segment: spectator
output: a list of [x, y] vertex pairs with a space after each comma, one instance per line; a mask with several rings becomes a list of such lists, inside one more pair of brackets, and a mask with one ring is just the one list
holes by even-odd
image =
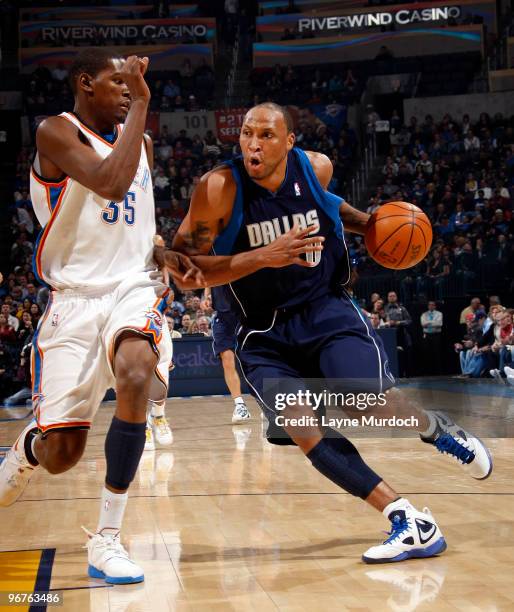
[[36, 327], [42, 314], [39, 305], [36, 303], [32, 303], [30, 307], [30, 313], [32, 320], [33, 325]]
[[196, 319], [198, 326], [198, 331], [206, 336], [212, 336], [212, 332], [208, 318], [204, 316], [202, 316], [197, 319]]
[[166, 315], [166, 320], [170, 334], [172, 339], [175, 339], [182, 338], [182, 334], [178, 331], [174, 329], [175, 325], [175, 319], [172, 317], [174, 316]]
[[470, 302], [470, 305], [466, 307], [461, 311], [459, 319], [459, 323], [462, 325], [466, 325], [466, 318], [468, 314], [475, 315], [477, 311], [481, 308], [480, 298], [476, 297], [473, 297]]
[[20, 346], [24, 346], [32, 335], [34, 331], [31, 314], [27, 311], [23, 312], [19, 328], [16, 333], [17, 340]]
[[15, 332], [17, 332], [19, 327], [20, 322], [18, 318], [12, 315], [10, 305], [4, 302], [1, 307], [0, 312], [3, 316], [7, 318], [8, 325], [12, 327]]
[[461, 374], [458, 378], [462, 377], [467, 378], [471, 375], [468, 373], [472, 371], [471, 362], [473, 355], [472, 349], [474, 349], [477, 326], [475, 319], [475, 314], [470, 312], [466, 314], [464, 318], [466, 329], [466, 331], [461, 341], [454, 344], [454, 350], [459, 354], [459, 358], [461, 370]]
[[0, 341], [2, 345], [11, 344], [15, 344], [17, 339], [16, 334], [13, 327], [9, 325], [6, 315], [0, 314]]
[[420, 319], [423, 332], [423, 351], [426, 356], [424, 374], [433, 375], [437, 375], [441, 373], [442, 348], [442, 341], [443, 313], [437, 310], [437, 306], [435, 301], [428, 301], [427, 310], [421, 315]]
[[379, 329], [385, 327], [385, 322], [381, 319], [379, 314], [376, 312], [372, 312], [369, 316], [371, 324], [374, 330], [375, 329]]
[[405, 307], [399, 304], [397, 295], [395, 291], [388, 292], [388, 302], [385, 306], [386, 326], [397, 329], [397, 344], [402, 352], [401, 359], [401, 371], [404, 376], [408, 376], [411, 370], [410, 355], [412, 344], [412, 340], [408, 329], [412, 322], [411, 316]]
[[490, 375], [495, 379], [500, 380], [506, 376], [505, 371], [505, 366], [511, 367], [513, 362], [514, 336], [512, 310], [507, 310], [502, 312], [499, 318], [499, 325], [495, 335], [495, 341], [492, 346], [492, 351], [497, 357], [498, 362], [497, 367], [490, 370]]
[[191, 333], [193, 333], [189, 330], [191, 329], [192, 321], [191, 316], [188, 314], [184, 314], [181, 319], [181, 327], [178, 331], [183, 335]]

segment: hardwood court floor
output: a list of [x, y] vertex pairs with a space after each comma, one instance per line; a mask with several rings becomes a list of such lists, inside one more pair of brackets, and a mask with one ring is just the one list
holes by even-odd
[[[448, 550], [442, 557], [369, 567], [360, 561], [361, 552], [383, 539], [388, 526], [380, 514], [320, 476], [296, 448], [271, 446], [262, 437], [262, 421], [256, 404], [249, 398], [253, 420], [239, 427], [230, 425], [232, 406], [228, 398], [169, 399], [166, 411], [175, 433], [172, 447], [144, 453], [130, 496], [122, 538], [131, 555], [145, 570], [146, 581], [140, 585], [108, 587], [87, 577], [82, 525], [95, 530], [104, 471], [103, 443], [114, 405], [104, 403], [97, 416], [83, 461], [71, 471], [56, 477], [39, 471], [18, 503], [0, 511], [0, 551], [55, 549], [50, 588], [65, 589], [63, 610], [102, 612], [128, 611], [295, 610], [492, 611], [514, 609], [514, 462], [514, 440], [504, 437], [486, 439], [496, 460], [492, 478], [480, 483], [466, 476], [456, 464], [413, 437], [357, 439], [357, 445], [368, 462], [417, 507], [430, 506], [448, 542]], [[463, 393], [429, 387], [419, 392], [433, 404], [469, 420], [510, 421], [514, 397]], [[0, 592], [20, 583], [32, 560], [16, 562], [16, 553], [0, 554]], [[0, 445], [9, 445], [26, 421], [0, 422]]]

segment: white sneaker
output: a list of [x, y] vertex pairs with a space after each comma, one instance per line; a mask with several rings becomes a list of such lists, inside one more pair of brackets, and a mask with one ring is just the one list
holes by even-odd
[[29, 463], [25, 455], [24, 448], [24, 443], [26, 435], [31, 431], [38, 427], [34, 418], [23, 430], [11, 449], [7, 453], [0, 465], [0, 506], [6, 507], [11, 505], [20, 497], [34, 473], [39, 466], [34, 466]]
[[384, 509], [383, 513], [391, 522], [391, 530], [387, 539], [380, 545], [372, 547], [365, 552], [361, 559], [366, 563], [372, 564], [398, 562], [411, 558], [420, 558], [431, 557], [441, 553], [447, 548], [446, 541], [427, 507], [421, 512], [417, 510], [405, 499], [402, 498], [390, 504]]
[[144, 451], [154, 451], [155, 449], [155, 444], [154, 439], [153, 430], [151, 426], [147, 420], [147, 422], [145, 432], [145, 440]]
[[237, 424], [249, 420], [251, 416], [248, 409], [244, 403], [237, 403], [235, 406], [232, 418], [232, 424]]
[[512, 386], [514, 386], [514, 368], [509, 367], [505, 365], [504, 370], [505, 374], [507, 378], [507, 383]]
[[158, 444], [163, 446], [167, 446], [171, 445], [173, 441], [173, 437], [171, 429], [167, 420], [165, 416], [154, 417], [150, 414], [148, 422], [152, 426], [154, 437]]
[[462, 464], [463, 469], [469, 473], [473, 478], [481, 480], [487, 478], [491, 474], [493, 467], [492, 457], [489, 451], [480, 439], [457, 425], [444, 413], [439, 412], [431, 412], [437, 423], [437, 427], [435, 433], [429, 438], [420, 436], [423, 442], [429, 443], [435, 446], [439, 452], [452, 456]]
[[86, 545], [88, 552], [88, 575], [92, 578], [97, 578], [104, 579], [106, 583], [113, 584], [130, 584], [144, 581], [144, 573], [142, 569], [129, 559], [128, 553], [121, 544], [119, 532], [114, 535], [109, 535], [95, 534], [83, 527], [82, 528], [88, 536], [88, 541]]
[[499, 369], [490, 369], [489, 372], [490, 376], [496, 380], [498, 382], [504, 383], [502, 382], [504, 382]]

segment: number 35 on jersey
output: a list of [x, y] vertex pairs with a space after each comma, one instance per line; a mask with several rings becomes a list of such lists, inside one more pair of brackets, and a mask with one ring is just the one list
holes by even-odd
[[110, 201], [102, 211], [101, 214], [102, 221], [108, 224], [116, 224], [120, 219], [121, 215], [123, 222], [130, 226], [134, 225], [135, 221], [135, 206], [136, 200], [135, 193], [131, 191], [128, 191], [123, 201], [119, 202]]

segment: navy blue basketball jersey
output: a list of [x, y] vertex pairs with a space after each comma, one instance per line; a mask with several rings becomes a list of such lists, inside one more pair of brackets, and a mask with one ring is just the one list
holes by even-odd
[[262, 316], [275, 309], [296, 306], [331, 293], [340, 293], [341, 285], [348, 282], [350, 275], [348, 254], [344, 239], [342, 222], [338, 211], [343, 199], [323, 190], [307, 156], [301, 149], [294, 148], [288, 153], [286, 175], [281, 187], [274, 193], [260, 186], [249, 177], [241, 156], [228, 163], [237, 186], [236, 196], [230, 221], [213, 245], [213, 255], [231, 255], [265, 246], [292, 228], [295, 223], [301, 228], [316, 226], [310, 236], [320, 235], [325, 237], [323, 250], [319, 253], [305, 254], [316, 265], [312, 267], [293, 265], [282, 268], [265, 268], [230, 284], [230, 289], [244, 316]]

